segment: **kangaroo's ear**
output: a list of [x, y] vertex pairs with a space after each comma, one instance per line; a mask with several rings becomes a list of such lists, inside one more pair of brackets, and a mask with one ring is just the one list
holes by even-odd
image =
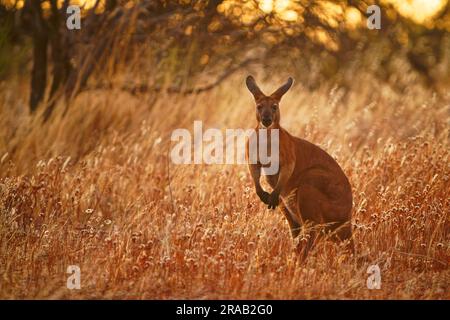
[[263, 93], [257, 85], [253, 76], [249, 75], [246, 79], [246, 83], [247, 87], [249, 90], [253, 95], [255, 99], [257, 99], [265, 95]]
[[292, 77], [289, 77], [286, 83], [284, 84], [273, 93], [272, 93], [271, 97], [276, 99], [279, 100], [280, 100], [285, 93], [289, 90], [292, 85], [294, 81]]

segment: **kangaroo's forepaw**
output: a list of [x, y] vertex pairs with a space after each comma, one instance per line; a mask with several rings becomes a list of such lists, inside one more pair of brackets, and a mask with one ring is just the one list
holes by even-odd
[[268, 208], [270, 209], [274, 209], [278, 206], [279, 202], [279, 194], [275, 192], [273, 192], [269, 195]]
[[262, 191], [258, 193], [257, 194], [263, 203], [268, 204], [269, 204], [270, 193], [269, 195], [269, 193], [265, 191]]

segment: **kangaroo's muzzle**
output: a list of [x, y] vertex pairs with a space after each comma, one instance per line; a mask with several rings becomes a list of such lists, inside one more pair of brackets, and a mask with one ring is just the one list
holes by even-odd
[[272, 118], [270, 117], [265, 117], [261, 119], [262, 124], [266, 127], [269, 127], [272, 123]]

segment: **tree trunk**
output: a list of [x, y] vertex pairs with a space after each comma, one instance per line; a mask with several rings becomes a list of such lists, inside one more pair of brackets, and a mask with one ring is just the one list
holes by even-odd
[[71, 69], [69, 51], [69, 47], [65, 45], [66, 39], [65, 35], [61, 33], [61, 21], [60, 12], [58, 9], [56, 0], [51, 0], [51, 15], [49, 21], [51, 54], [53, 65], [52, 71], [53, 75], [52, 84], [50, 90], [49, 101], [44, 114], [44, 122], [48, 119], [53, 111], [56, 102], [55, 95], [60, 87], [65, 84], [66, 81]]
[[37, 107], [44, 97], [45, 93], [47, 78], [47, 47], [48, 41], [47, 32], [40, 1], [33, 0], [26, 2], [30, 10], [33, 30], [32, 34], [33, 40], [33, 66], [31, 80], [31, 91], [29, 104], [30, 110], [33, 114]]

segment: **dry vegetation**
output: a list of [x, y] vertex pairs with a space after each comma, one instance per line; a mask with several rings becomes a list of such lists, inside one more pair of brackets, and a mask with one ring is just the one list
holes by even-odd
[[[165, 94], [133, 96], [118, 90], [88, 91], [77, 97], [64, 117], [62, 107], [57, 108], [52, 120], [43, 125], [38, 118], [28, 116], [26, 83], [12, 81], [0, 86], [0, 298], [184, 298], [281, 299], [337, 298], [450, 299], [450, 172], [449, 129], [450, 95], [439, 97], [417, 86], [400, 95], [368, 78], [357, 82], [345, 98], [339, 88], [322, 87], [310, 92], [297, 83], [282, 101], [282, 123], [290, 132], [320, 145], [337, 158], [351, 181], [354, 194], [353, 224], [357, 255], [364, 257], [358, 261], [348, 257], [339, 246], [322, 240], [304, 262], [300, 260], [286, 222], [279, 212], [267, 210], [258, 200], [245, 166], [190, 165], [176, 166], [168, 161], [169, 137], [172, 129], [184, 127], [192, 129], [193, 120], [202, 120], [206, 126], [224, 128], [246, 128], [254, 126], [253, 102], [243, 83], [245, 74], [239, 74], [209, 92], [183, 97]], [[382, 272], [382, 290], [367, 290], [367, 266], [378, 263]], [[74, 264], [81, 267], [81, 290], [66, 289], [67, 266]], [[272, 88], [278, 79], [264, 83], [262, 88]]]

